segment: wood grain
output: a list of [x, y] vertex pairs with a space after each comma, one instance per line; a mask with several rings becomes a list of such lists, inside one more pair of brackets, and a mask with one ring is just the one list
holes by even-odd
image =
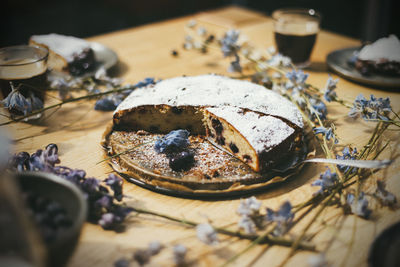
[[[106, 45], [118, 54], [120, 62], [112, 72], [119, 75], [129, 82], [136, 82], [146, 77], [166, 78], [175, 76], [214, 73], [230, 75], [226, 70], [228, 61], [224, 59], [219, 51], [211, 51], [205, 55], [181, 49], [185, 33], [184, 26], [189, 20], [194, 18], [208, 29], [218, 34], [230, 28], [238, 28], [256, 47], [265, 48], [273, 45], [272, 21], [263, 14], [235, 7], [228, 7], [223, 9], [201, 13], [186, 17], [93, 37], [88, 39]], [[248, 242], [220, 236], [220, 246], [210, 247], [197, 241], [195, 230], [151, 216], [138, 215], [130, 217], [125, 233], [106, 232], [96, 225], [85, 224], [79, 245], [68, 266], [113, 266], [113, 262], [123, 256], [130, 257], [137, 248], [145, 247], [150, 241], [157, 240], [168, 246], [151, 261], [151, 265], [172, 266], [172, 245], [181, 243], [189, 247], [188, 260], [199, 266], [212, 266], [222, 264], [230, 257], [247, 246]], [[59, 145], [60, 157], [63, 165], [86, 170], [90, 177], [104, 178], [113, 170], [106, 164], [97, 164], [102, 158], [103, 152], [100, 146], [101, 137], [106, 125], [112, 119], [112, 113], [94, 111], [93, 101], [66, 105], [47, 118], [34, 124], [18, 123], [6, 127], [15, 141], [15, 150], [32, 152], [52, 142]], [[317, 223], [310, 229], [310, 233], [318, 233], [314, 239], [318, 249], [324, 249], [333, 234], [336, 238], [326, 256], [332, 264], [347, 266], [366, 266], [369, 247], [376, 236], [386, 227], [399, 220], [400, 210], [393, 211], [374, 205], [374, 219], [367, 221], [351, 215], [341, 219], [342, 210], [335, 207], [326, 209]], [[239, 217], [235, 215], [240, 199], [204, 201], [177, 198], [155, 193], [129, 183], [125, 181], [124, 190], [128, 204], [200, 222], [210, 221], [217, 226], [228, 225], [234, 231]], [[309, 164], [296, 178], [284, 185], [257, 195], [265, 207], [276, 209], [283, 201], [288, 200], [295, 204], [307, 200], [317, 189], [309, 186], [325, 169], [324, 165]], [[359, 45], [360, 41], [322, 30], [318, 36], [316, 46], [312, 55], [309, 82], [319, 87], [324, 87], [329, 73], [325, 64], [327, 53], [337, 49]], [[330, 115], [335, 121], [341, 144], [351, 144], [360, 149], [367, 141], [374, 124], [358, 120], [354, 121], [346, 118], [347, 110], [335, 103], [327, 105]], [[257, 246], [234, 262], [234, 266], [278, 266], [289, 252], [289, 248]], [[340, 78], [337, 91], [339, 96], [351, 101], [361, 92], [366, 96], [373, 94], [378, 97], [390, 97], [395, 110], [400, 111], [400, 93], [368, 88]], [[399, 159], [391, 167], [374, 175], [373, 179], [386, 177], [388, 189], [400, 198]], [[299, 252], [288, 262], [286, 266], [308, 266], [309, 252]], [[394, 141], [382, 158], [387, 158], [398, 149], [399, 133], [392, 130], [384, 137]], [[292, 230], [294, 234], [298, 234], [312, 216], [308, 216]], [[171, 49], [179, 50], [179, 57], [171, 57]], [[371, 190], [376, 186], [371, 182]]]

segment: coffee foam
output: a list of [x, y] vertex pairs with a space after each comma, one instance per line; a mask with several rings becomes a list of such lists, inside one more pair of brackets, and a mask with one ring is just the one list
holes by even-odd
[[23, 59], [7, 63], [12, 64], [19, 64], [15, 65], [8, 66], [6, 65], [0, 66], [0, 79], [7, 80], [26, 79], [37, 76], [44, 73], [47, 69], [46, 62], [44, 61], [33, 62], [33, 64], [31, 59]]
[[280, 34], [301, 35], [299, 36], [305, 35], [316, 34], [319, 30], [319, 25], [318, 21], [311, 20], [300, 16], [296, 17], [297, 16], [291, 16], [289, 17], [285, 17], [278, 19], [280, 20], [275, 21], [275, 32], [282, 33]]

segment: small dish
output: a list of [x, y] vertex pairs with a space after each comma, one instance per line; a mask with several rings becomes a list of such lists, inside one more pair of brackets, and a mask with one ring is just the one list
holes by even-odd
[[64, 266], [69, 258], [72, 254], [78, 242], [82, 226], [87, 217], [87, 203], [81, 191], [73, 184], [51, 173], [37, 172], [24, 172], [15, 174], [22, 191], [30, 190], [29, 191], [47, 198], [58, 202], [65, 210], [67, 215], [71, 220], [73, 224], [64, 231], [59, 233], [56, 239], [47, 246], [48, 252], [48, 266]]
[[359, 50], [359, 47], [352, 47], [338, 50], [331, 52], [327, 57], [327, 63], [328, 67], [338, 74], [348, 79], [361, 84], [370, 86], [379, 87], [387, 87], [385, 88], [394, 87], [400, 87], [400, 78], [391, 76], [387, 76], [376, 74], [371, 74], [367, 76], [362, 75], [360, 72], [348, 63], [352, 56], [355, 51]]
[[400, 249], [400, 222], [397, 222], [386, 229], [376, 238], [372, 245], [370, 249], [368, 260], [368, 265], [371, 267], [389, 267], [400, 266], [400, 257], [399, 253]]

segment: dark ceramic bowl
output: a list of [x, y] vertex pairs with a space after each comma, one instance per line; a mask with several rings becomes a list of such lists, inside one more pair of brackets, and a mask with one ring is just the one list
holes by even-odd
[[87, 203], [81, 191], [73, 184], [53, 174], [40, 172], [24, 172], [16, 175], [22, 190], [28, 190], [34, 193], [58, 202], [58, 203], [64, 207], [67, 217], [71, 219], [72, 225], [64, 231], [59, 233], [54, 241], [47, 246], [48, 252], [48, 266], [64, 266], [72, 254], [78, 242], [82, 226], [87, 217]]

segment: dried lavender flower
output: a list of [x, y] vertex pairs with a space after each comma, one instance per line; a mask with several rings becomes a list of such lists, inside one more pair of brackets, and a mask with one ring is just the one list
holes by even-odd
[[158, 241], [153, 241], [149, 243], [148, 247], [148, 251], [149, 251], [151, 255], [156, 255], [165, 247]]
[[388, 115], [392, 109], [390, 103], [390, 99], [388, 98], [385, 99], [381, 98], [377, 98], [371, 94], [370, 99], [371, 100], [367, 100], [361, 93], [356, 98], [353, 104], [353, 108], [349, 111], [348, 116], [354, 118], [361, 114], [362, 119], [369, 120], [374, 120], [379, 119], [384, 121], [389, 120]]
[[167, 153], [175, 151], [179, 151], [185, 149], [190, 143], [188, 138], [190, 134], [187, 130], [184, 130], [180, 129], [178, 130], [174, 130], [170, 132], [162, 138], [158, 139], [155, 143], [154, 148], [157, 153]]
[[256, 199], [256, 197], [252, 196], [252, 197], [245, 199], [241, 199], [240, 202], [237, 212], [241, 217], [238, 223], [238, 227], [242, 229], [247, 233], [255, 233], [256, 228], [261, 228], [262, 226], [263, 221], [263, 217], [261, 216], [259, 211], [261, 206], [261, 202]]
[[219, 243], [218, 240], [217, 234], [215, 230], [211, 225], [207, 223], [205, 223], [197, 225], [196, 229], [197, 233], [197, 236], [199, 240], [208, 245], [216, 245]]
[[290, 67], [292, 63], [290, 58], [282, 55], [278, 53], [278, 54], [272, 56], [267, 62], [268, 65], [275, 67]]
[[132, 212], [132, 208], [118, 204], [113, 200], [121, 201], [123, 196], [122, 193], [122, 179], [116, 176], [111, 175], [102, 182], [109, 186], [114, 193], [113, 195], [110, 194], [108, 188], [103, 185], [97, 178], [86, 178], [86, 173], [84, 170], [74, 169], [64, 166], [56, 166], [60, 161], [58, 155], [58, 148], [56, 144], [50, 144], [43, 150], [39, 149], [31, 155], [26, 152], [21, 152], [13, 156], [9, 161], [9, 168], [14, 171], [43, 171], [53, 173], [73, 183], [80, 188], [88, 201], [89, 211], [88, 221], [97, 223], [105, 229], [117, 229], [129, 213]]
[[[345, 160], [356, 160], [358, 155], [358, 152], [356, 148], [352, 148], [347, 146], [342, 150], [342, 155], [336, 155], [336, 159]], [[357, 172], [358, 168], [353, 167], [349, 166], [342, 165], [338, 165], [338, 169], [342, 172], [345, 173], [351, 169], [351, 173], [353, 173]]]
[[256, 199], [256, 197], [252, 196], [252, 197], [245, 199], [241, 199], [240, 202], [238, 209], [237, 208], [237, 213], [241, 215], [250, 216], [259, 215], [259, 210], [261, 206], [261, 202]]
[[364, 192], [361, 192], [358, 197], [357, 200], [355, 195], [351, 193], [347, 194], [346, 202], [348, 206], [349, 206], [352, 213], [363, 218], [368, 219], [372, 211], [368, 206], [368, 201], [365, 196]]
[[313, 255], [311, 256], [308, 261], [310, 267], [327, 267], [331, 266], [327, 260], [326, 259], [325, 255], [323, 253], [319, 253], [321, 254]]
[[187, 253], [187, 249], [184, 245], [178, 244], [173, 247], [173, 249], [174, 261], [176, 265], [180, 265], [184, 264], [186, 255]]
[[118, 259], [118, 260], [114, 262], [114, 267], [129, 267], [130, 265], [130, 261], [127, 259], [125, 258], [122, 258]]
[[327, 116], [327, 108], [325, 104], [321, 100], [313, 99], [315, 98], [310, 98], [310, 102], [312, 107], [311, 112], [311, 118], [315, 120], [317, 115], [322, 121], [326, 120]]
[[317, 127], [313, 128], [314, 133], [315, 135], [320, 134], [322, 134], [325, 138], [325, 139], [329, 141], [329, 140], [333, 139], [335, 144], [339, 143], [338, 142], [338, 140], [335, 135], [332, 129], [333, 128], [327, 128], [320, 126], [322, 127]]
[[292, 210], [292, 206], [290, 202], [286, 200], [280, 207], [277, 211], [273, 211], [272, 209], [268, 208], [266, 209], [267, 215], [266, 213], [265, 220], [268, 222], [275, 222], [276, 226], [273, 232], [276, 235], [283, 235], [291, 224], [293, 220], [294, 216], [294, 215], [291, 210]]
[[243, 215], [239, 220], [238, 225], [239, 229], [243, 229], [246, 234], [252, 234], [256, 233], [256, 229], [257, 227], [253, 220], [248, 216], [247, 215]]
[[377, 188], [374, 194], [374, 195], [379, 201], [383, 206], [388, 206], [392, 208], [397, 204], [397, 200], [395, 196], [390, 192], [385, 189], [386, 185], [384, 181], [378, 180], [377, 183]]
[[301, 70], [296, 71], [295, 69], [292, 69], [292, 71], [286, 73], [286, 77], [294, 84], [300, 86], [304, 86], [305, 83], [309, 75], [305, 73]]
[[325, 173], [320, 174], [320, 176], [318, 180], [314, 181], [311, 185], [312, 186], [320, 186], [320, 189], [313, 195], [322, 194], [332, 191], [331, 190], [338, 182], [337, 174], [335, 172], [331, 173], [331, 171], [328, 167], [325, 172]]
[[138, 263], [140, 264], [138, 265], [143, 265], [149, 262], [151, 257], [151, 256], [150, 252], [146, 249], [139, 249], [135, 251], [133, 255], [133, 259]]
[[330, 75], [329, 77], [326, 84], [324, 93], [324, 97], [326, 101], [330, 102], [336, 99], [337, 97], [337, 95], [335, 91], [337, 83], [338, 83], [339, 79], [335, 79], [335, 81]]
[[108, 178], [107, 178], [103, 181], [113, 190], [114, 194], [114, 198], [118, 200], [119, 201], [121, 201], [123, 197], [122, 189], [123, 181], [121, 178], [114, 174], [109, 174]]
[[226, 32], [220, 42], [221, 42], [221, 50], [223, 53], [224, 57], [232, 56], [236, 55], [240, 48], [241, 47], [237, 44], [240, 32], [240, 31], [233, 29], [231, 29]]
[[242, 68], [240, 64], [240, 58], [236, 53], [235, 55], [235, 60], [231, 62], [228, 68], [228, 72], [242, 72]]

